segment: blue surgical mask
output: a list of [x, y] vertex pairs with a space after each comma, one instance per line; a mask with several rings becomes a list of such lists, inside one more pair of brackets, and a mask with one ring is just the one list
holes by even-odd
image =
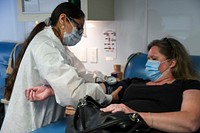
[[145, 66], [146, 68], [145, 67], [145, 72], [147, 76], [151, 81], [155, 81], [159, 79], [162, 75], [162, 74], [158, 69], [161, 63], [160, 61], [154, 60], [148, 60]]
[[64, 32], [63, 41], [63, 45], [68, 46], [74, 46], [80, 41], [82, 36], [78, 34], [78, 31], [76, 27], [73, 27], [72, 32], [70, 33]]
[[73, 28], [71, 33], [64, 32], [63, 41], [63, 45], [68, 46], [74, 46], [81, 40], [82, 34], [79, 34], [77, 28], [73, 26], [70, 20], [68, 19]]

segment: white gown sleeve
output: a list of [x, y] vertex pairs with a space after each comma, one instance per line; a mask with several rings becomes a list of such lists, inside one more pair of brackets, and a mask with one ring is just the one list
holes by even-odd
[[73, 66], [78, 70], [76, 70], [79, 76], [83, 78], [86, 82], [94, 83], [97, 77], [98, 77], [99, 80], [102, 79], [102, 83], [103, 82], [106, 76], [106, 74], [105, 76], [102, 72], [95, 70], [97, 71], [88, 71], [80, 60], [66, 47], [66, 50], [69, 55], [70, 55], [72, 62]]
[[49, 45], [44, 43], [45, 44], [38, 45], [32, 52], [35, 61], [40, 74], [41, 74], [41, 77], [45, 79], [53, 89], [54, 91], [57, 103], [61, 105], [61, 106], [72, 105], [76, 106], [78, 100], [86, 95], [90, 95], [91, 96], [99, 102], [103, 104], [107, 104], [111, 102], [112, 96], [110, 95], [106, 95], [98, 84], [94, 83], [86, 83], [82, 76], [81, 78], [75, 69], [79, 69], [74, 67], [70, 65], [69, 66], [70, 62], [69, 57], [68, 57], [58, 49]]

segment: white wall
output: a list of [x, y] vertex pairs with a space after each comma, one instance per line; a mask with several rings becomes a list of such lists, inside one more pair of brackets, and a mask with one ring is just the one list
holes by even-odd
[[[80, 53], [78, 49], [82, 47], [86, 47], [87, 49], [94, 48], [98, 49], [98, 63], [92, 63], [88, 62], [84, 63], [86, 67], [90, 70], [100, 70], [106, 74], [110, 74], [113, 70], [113, 64], [121, 64], [123, 71], [126, 61], [127, 57], [132, 53], [138, 51], [145, 52], [147, 44], [154, 39], [158, 39], [167, 35], [170, 35], [175, 37], [184, 43], [184, 44], [191, 54], [200, 55], [200, 48], [199, 44], [200, 32], [200, 1], [198, 0], [132, 0], [115, 0], [115, 21], [100, 21], [90, 22], [95, 26], [92, 28], [87, 28], [87, 38], [82, 38], [81, 42], [77, 45], [75, 50], [74, 50], [77, 55]], [[0, 29], [0, 41], [23, 41], [27, 34], [33, 26], [35, 22], [20, 22], [17, 20], [16, 7], [16, 0], [0, 0], [0, 16], [1, 20]], [[109, 61], [105, 61], [105, 53], [103, 47], [104, 39], [103, 32], [109, 29], [116, 31], [117, 36], [116, 40], [117, 48], [117, 58], [113, 60]]]
[[[122, 69], [124, 69], [127, 57], [132, 53], [140, 51], [145, 53], [147, 44], [151, 42], [154, 39], [158, 39], [162, 38], [166, 36], [171, 36], [177, 38], [181, 42], [182, 42], [191, 55], [200, 55], [200, 47], [199, 43], [200, 33], [200, 0], [115, 0], [115, 20], [112, 25], [112, 23], [101, 22], [102, 28], [108, 27], [108, 25], [112, 27], [116, 30], [117, 36], [117, 58], [112, 61], [106, 61], [101, 57], [104, 57], [103, 53], [99, 52], [99, 63], [95, 65], [90, 63], [85, 63], [88, 68], [92, 69], [97, 68], [109, 74], [113, 69], [112, 65], [116, 63], [122, 65]], [[92, 48], [93, 43], [90, 46], [90, 42], [94, 42], [96, 45], [101, 46], [101, 39], [94, 39], [89, 37], [88, 46]], [[93, 31], [93, 34], [97, 35], [99, 34], [94, 34], [100, 30], [97, 29]]]
[[[87, 29], [87, 38], [83, 38], [82, 41], [77, 47], [81, 47], [82, 46], [89, 48], [93, 47], [97, 47], [98, 49], [98, 63], [89, 63], [91, 62], [84, 63], [87, 68], [91, 70], [101, 70], [105, 73], [109, 75], [113, 70], [113, 65], [116, 64], [121, 64], [122, 66], [122, 70], [123, 72], [128, 57], [131, 53], [141, 51], [139, 52], [144, 52], [146, 48], [146, 27], [145, 23], [146, 17], [145, 18], [146, 12], [146, 0], [115, 0], [115, 21], [104, 21], [94, 22], [96, 21], [91, 22], [95, 27]], [[111, 29], [112, 29], [116, 31], [117, 36], [116, 40], [117, 48], [117, 56], [114, 60], [106, 61], [105, 58], [106, 55], [103, 49], [103, 45], [104, 41], [103, 35], [103, 31]], [[79, 51], [76, 47], [74, 53], [79, 53]], [[89, 56], [91, 55], [86, 55]]]
[[200, 45], [199, 46], [200, 32], [200, 1], [198, 0], [149, 0], [148, 3], [148, 41], [168, 35], [174, 36], [183, 43], [190, 53], [196, 55], [200, 55], [200, 49], [199, 51]]
[[24, 35], [24, 23], [22, 22], [17, 21], [17, 13], [16, 15], [17, 9], [16, 0], [0, 0], [0, 33], [0, 41], [9, 41], [16, 42], [24, 40], [25, 36]]

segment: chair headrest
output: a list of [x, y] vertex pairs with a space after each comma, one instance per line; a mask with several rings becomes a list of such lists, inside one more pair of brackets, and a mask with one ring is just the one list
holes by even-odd
[[129, 56], [124, 70], [124, 76], [125, 80], [127, 78], [139, 78], [148, 79], [144, 71], [146, 62], [147, 60], [147, 54], [139, 52], [138, 53], [134, 53]]
[[12, 50], [16, 44], [17, 43], [5, 42], [0, 42], [0, 56], [1, 54], [0, 59], [0, 64], [3, 64], [7, 65], [8, 63], [8, 59], [9, 61], [10, 54]]
[[[3, 97], [5, 85], [6, 81], [5, 83], [7, 76], [8, 76], [6, 71], [8, 67], [8, 64], [13, 65], [16, 57], [17, 57], [18, 54], [20, 50], [22, 45], [19, 44], [14, 42], [0, 42], [0, 99], [4, 98]], [[12, 60], [9, 59], [14, 59]]]

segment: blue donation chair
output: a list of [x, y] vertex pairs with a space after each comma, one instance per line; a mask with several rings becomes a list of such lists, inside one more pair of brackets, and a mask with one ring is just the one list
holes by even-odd
[[3, 97], [5, 84], [7, 76], [8, 76], [6, 72], [9, 62], [10, 54], [11, 54], [13, 49], [17, 43], [13, 42], [0, 42], [0, 99], [4, 98]]
[[[11, 52], [12, 54], [13, 49], [16, 45], [18, 43], [12, 42], [0, 42], [0, 98], [1, 102], [2, 100], [4, 97], [4, 93], [5, 89], [6, 79], [8, 76], [7, 72], [6, 72], [9, 62]], [[0, 129], [4, 118], [5, 112], [5, 103], [2, 102], [1, 104], [0, 102]], [[15, 57], [15, 53], [17, 52], [13, 52], [12, 56]], [[13, 59], [13, 62], [10, 63], [11, 66], [14, 61]]]
[[15, 60], [19, 53], [22, 47], [22, 43], [10, 42], [0, 42], [0, 98], [1, 102], [4, 101], [5, 101], [3, 94], [4, 95], [6, 80], [9, 75], [10, 74], [11, 74], [13, 67], [14, 69], [14, 64]]

